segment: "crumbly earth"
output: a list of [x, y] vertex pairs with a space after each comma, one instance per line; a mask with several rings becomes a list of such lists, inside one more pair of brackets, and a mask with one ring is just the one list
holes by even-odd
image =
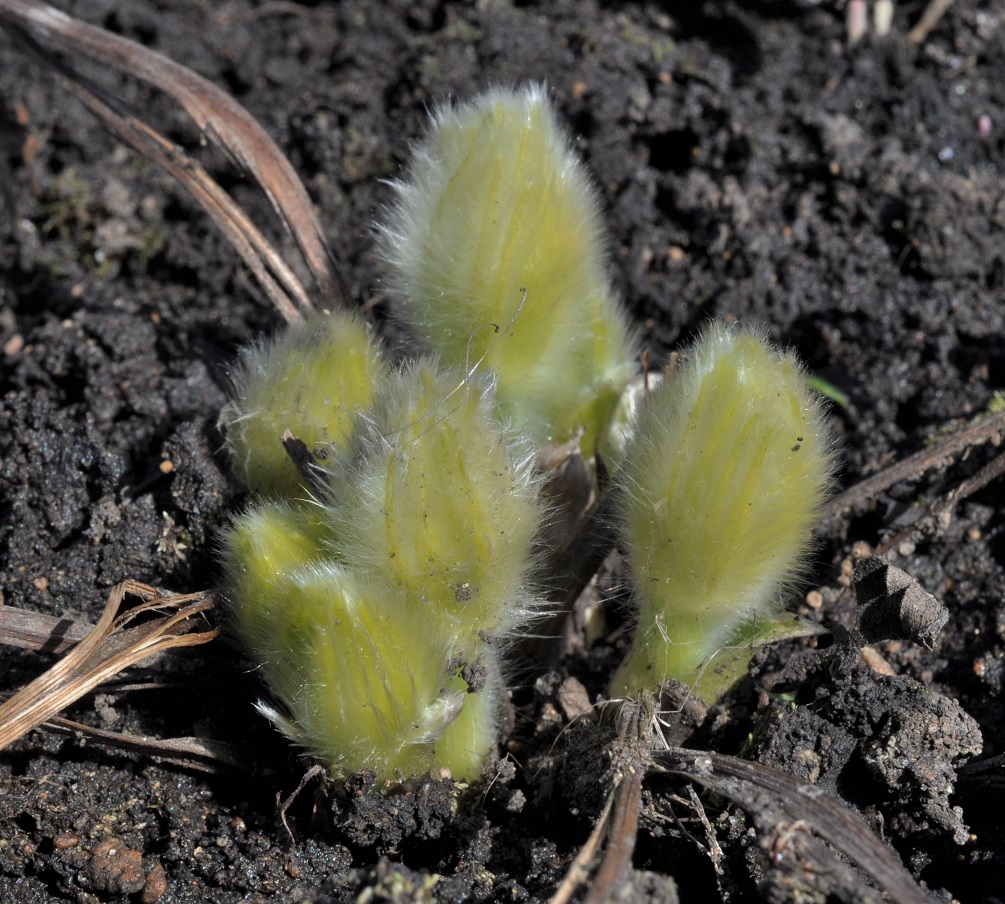
[[[351, 303], [369, 302], [382, 291], [370, 229], [430, 105], [492, 84], [547, 82], [597, 180], [610, 225], [613, 275], [654, 363], [715, 316], [762, 324], [850, 400], [832, 411], [840, 438], [841, 486], [849, 486], [985, 411], [1005, 384], [1005, 1], [955, 3], [921, 47], [906, 39], [921, 6], [901, 5], [889, 36], [847, 47], [840, 10], [773, 0], [691, 4], [429, 0], [317, 3], [66, 0], [66, 11], [160, 50], [231, 91], [287, 152], [320, 210]], [[0, 524], [0, 590], [4, 604], [93, 622], [111, 586], [128, 577], [181, 592], [214, 586], [216, 536], [242, 497], [230, 475], [216, 423], [239, 346], [279, 323], [225, 242], [168, 178], [125, 150], [10, 39], [0, 36]], [[541, 901], [551, 896], [595, 822], [610, 784], [607, 729], [571, 721], [577, 679], [596, 701], [623, 650], [625, 613], [617, 601], [606, 609], [608, 631], [589, 649], [573, 644], [544, 676], [529, 669], [514, 694], [514, 717], [494, 781], [465, 794], [434, 780], [389, 797], [366, 793], [367, 781], [305, 785], [281, 820], [278, 801], [293, 792], [307, 768], [250, 708], [258, 692], [253, 673], [222, 642], [153, 662], [144, 689], [112, 688], [75, 706], [69, 716], [107, 729], [159, 737], [206, 736], [239, 747], [245, 768], [206, 774], [75, 738], [34, 732], [0, 755], [0, 901], [199, 901], [388, 900]], [[877, 646], [893, 677], [880, 674], [843, 646], [785, 644], [761, 656], [749, 678], [722, 704], [685, 727], [692, 744], [759, 759], [827, 787], [855, 806], [927, 887], [966, 902], [1005, 899], [1005, 848], [1000, 795], [986, 778], [957, 783], [956, 766], [1005, 749], [1002, 658], [1005, 647], [1005, 494], [1000, 480], [964, 501], [939, 531], [893, 549], [891, 558], [948, 606], [951, 618], [932, 651], [901, 641]], [[703, 806], [723, 853], [714, 867], [685, 785], [664, 780], [645, 786], [642, 829], [626, 900], [670, 900], [674, 878], [684, 901], [779, 899], [785, 892], [743, 812], [707, 795]], [[894, 487], [869, 508], [827, 524], [808, 582], [825, 590], [804, 612], [823, 623], [854, 623], [848, 568], [853, 543], [877, 544], [999, 452], [989, 443], [952, 467]], [[198, 153], [198, 135], [168, 101], [132, 82], [98, 72], [98, 79]], [[285, 244], [266, 201], [218, 156], [201, 152], [211, 171]], [[16, 689], [52, 660], [5, 647], [0, 688]], [[373, 307], [382, 323], [391, 304]]]

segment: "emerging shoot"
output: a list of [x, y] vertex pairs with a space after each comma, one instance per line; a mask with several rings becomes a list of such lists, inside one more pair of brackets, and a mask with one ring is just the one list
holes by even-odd
[[416, 149], [406, 182], [396, 184], [398, 199], [382, 231], [382, 249], [403, 320], [425, 349], [438, 355], [445, 364], [466, 369], [476, 365], [492, 371], [498, 380], [496, 399], [502, 416], [535, 445], [567, 442], [581, 429], [583, 457], [591, 458], [596, 446], [604, 443], [613, 413], [634, 371], [632, 338], [624, 314], [613, 294], [607, 272], [602, 220], [595, 192], [541, 86], [512, 90], [494, 89], [455, 109], [443, 108], [436, 115], [429, 133]]
[[291, 323], [274, 339], [253, 346], [245, 352], [243, 363], [235, 377], [234, 399], [220, 415], [237, 475], [248, 488], [264, 495], [291, 498], [303, 497], [302, 479], [280, 440], [288, 429], [322, 459], [348, 442], [354, 412], [370, 404], [374, 381], [387, 372], [387, 366], [366, 324], [354, 315], [339, 311], [329, 315], [313, 314], [305, 320]]
[[[612, 683], [612, 695], [629, 695], [674, 677], [713, 699], [744, 670], [753, 637], [771, 632], [783, 591], [800, 569], [832, 467], [821, 408], [794, 356], [777, 351], [755, 331], [709, 326], [681, 371], [650, 395], [631, 387], [633, 348], [629, 327], [608, 283], [597, 198], [541, 87], [493, 91], [453, 110], [441, 110], [419, 148], [381, 238], [406, 326], [432, 355], [391, 373], [364, 323], [348, 314], [315, 317], [250, 352], [223, 420], [238, 475], [262, 499], [232, 523], [223, 543], [234, 637], [260, 668], [274, 702], [259, 707], [281, 730], [341, 775], [370, 769], [382, 783], [413, 779], [440, 767], [462, 780], [476, 778], [497, 740], [502, 683], [498, 647], [535, 607], [527, 583], [543, 511], [530, 457], [546, 443], [579, 445], [586, 459], [599, 448], [613, 471], [625, 549], [641, 607], [634, 644]], [[287, 429], [305, 443], [320, 467], [308, 489], [280, 440]]]
[[314, 506], [265, 499], [235, 521], [225, 537], [223, 554], [231, 600], [231, 631], [242, 648], [259, 664], [275, 703], [258, 706], [281, 730], [341, 775], [370, 769], [381, 783], [413, 779], [432, 769], [445, 768], [462, 781], [476, 778], [497, 741], [502, 680], [494, 645], [527, 614], [530, 597], [524, 585], [541, 510], [527, 460], [494, 417], [490, 382], [442, 370], [424, 359], [375, 381], [371, 406], [353, 419], [342, 449], [334, 446], [318, 480], [326, 489]]
[[638, 419], [617, 484], [622, 515], [622, 535], [640, 609], [633, 645], [612, 682], [611, 695], [622, 697], [672, 678], [695, 687], [706, 699], [715, 700], [746, 670], [750, 655], [716, 657], [723, 649], [750, 644], [778, 615], [783, 594], [802, 568], [832, 469], [829, 438], [820, 404], [794, 354], [780, 352], [757, 332], [712, 323], [689, 352], [686, 365], [653, 394]]
[[416, 777], [434, 766], [433, 751], [438, 738], [465, 706], [465, 690], [450, 680], [451, 654], [445, 639], [424, 629], [424, 615], [358, 574], [324, 557], [299, 508], [279, 503], [264, 503], [236, 520], [226, 539], [225, 557], [232, 597], [231, 628], [240, 645], [261, 665], [263, 677], [278, 706], [260, 703], [259, 708], [283, 732], [341, 775], [371, 769], [380, 781], [393, 780], [398, 773]]
[[475, 650], [481, 637], [499, 637], [527, 615], [528, 595], [524, 587], [541, 514], [529, 457], [499, 425], [492, 409], [491, 383], [481, 375], [466, 379], [458, 372], [441, 370], [432, 362], [421, 359], [384, 381], [371, 408], [359, 422], [347, 465], [328, 470], [331, 488], [325, 514], [338, 541], [336, 548], [342, 560], [384, 582], [425, 611], [431, 628], [445, 633], [459, 650]]

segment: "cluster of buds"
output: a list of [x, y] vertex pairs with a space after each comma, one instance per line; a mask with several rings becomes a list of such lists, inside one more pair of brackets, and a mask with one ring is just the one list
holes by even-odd
[[[652, 394], [632, 422], [635, 346], [627, 320], [610, 287], [598, 199], [542, 88], [491, 91], [468, 104], [437, 112], [379, 233], [401, 320], [422, 351], [414, 361], [392, 368], [362, 322], [348, 314], [316, 318], [249, 352], [224, 419], [236, 472], [260, 499], [232, 523], [223, 543], [233, 637], [260, 666], [272, 699], [258, 706], [278, 727], [339, 774], [369, 770], [386, 783], [445, 769], [459, 779], [475, 779], [497, 742], [505, 644], [534, 614], [533, 566], [540, 525], [548, 518], [532, 463], [545, 443], [578, 443], [584, 460], [600, 456], [613, 474], [623, 543], [640, 605], [635, 640], [610, 689], [613, 695], [631, 694], [677, 678], [714, 697], [736, 677], [736, 670], [706, 670], [721, 649], [742, 647], [778, 613], [783, 590], [799, 570], [830, 474], [829, 446], [821, 409], [793, 355], [778, 352], [757, 332], [712, 325], [691, 351], [684, 367]], [[309, 453], [298, 469], [286, 455], [282, 435], [294, 435]]]
[[[381, 783], [444, 768], [459, 779], [474, 779], [497, 740], [501, 688], [498, 643], [534, 604], [525, 582], [541, 512], [528, 456], [494, 416], [491, 380], [444, 368], [425, 358], [392, 371], [365, 327], [350, 315], [333, 314], [305, 327], [297, 325], [250, 354], [226, 417], [235, 465], [261, 499], [233, 522], [225, 536], [223, 554], [231, 603], [230, 629], [237, 642], [259, 664], [273, 699], [258, 706], [284, 732], [340, 775], [370, 770]], [[311, 440], [304, 476], [287, 456], [280, 437], [294, 427]], [[292, 403], [288, 415], [275, 402]]]

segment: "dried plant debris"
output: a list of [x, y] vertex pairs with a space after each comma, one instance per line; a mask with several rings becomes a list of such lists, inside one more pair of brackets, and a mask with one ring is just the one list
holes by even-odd
[[859, 607], [856, 627], [865, 643], [894, 639], [906, 639], [931, 649], [950, 616], [947, 608], [921, 587], [919, 583], [901, 569], [886, 562], [878, 556], [872, 556], [859, 562], [855, 569], [854, 585]]
[[[132, 114], [125, 104], [76, 71], [72, 61], [85, 60], [137, 78], [174, 98], [193, 118], [205, 138], [219, 144], [234, 162], [254, 175], [296, 239], [327, 303], [338, 302], [337, 284], [327, 240], [303, 184], [286, 157], [257, 122], [232, 96], [186, 67], [139, 44], [73, 18], [39, 0], [0, 0], [0, 25], [62, 75], [62, 84], [107, 125], [117, 136], [170, 173], [185, 187], [225, 234], [259, 280], [270, 299], [288, 319], [295, 319], [311, 307], [310, 299], [295, 273], [229, 195], [180, 147]], [[55, 55], [59, 52], [70, 58], [69, 64]]]
[[[759, 831], [759, 845], [764, 855], [752, 864], [767, 900], [787, 901], [810, 895], [832, 895], [841, 900], [870, 901], [892, 900], [904, 904], [932, 904], [932, 899], [913, 879], [897, 857], [833, 791], [768, 765], [707, 751], [667, 746], [662, 743], [659, 714], [651, 700], [623, 705], [618, 714], [616, 736], [602, 747], [602, 759], [571, 757], [581, 766], [576, 778], [559, 776], [560, 787], [593, 782], [606, 792], [606, 800], [593, 831], [550, 902], [563, 904], [584, 884], [590, 889], [584, 900], [594, 904], [626, 895], [635, 880], [630, 869], [640, 818], [661, 835], [672, 832], [696, 845], [706, 854], [721, 877], [722, 852], [704, 807], [692, 793], [691, 806], [705, 832], [705, 842], [698, 841], [675, 813], [673, 801], [681, 801], [658, 778], [669, 773], [701, 785], [748, 812]], [[594, 727], [584, 727], [577, 745], [594, 748], [602, 737]]]
[[[48, 721], [81, 697], [129, 667], [169, 649], [196, 646], [210, 642], [219, 632], [199, 617], [213, 608], [212, 599], [204, 594], [175, 595], [162, 593], [136, 581], [125, 581], [112, 590], [100, 620], [60, 661], [0, 705], [0, 749], [8, 746], [32, 729]], [[126, 594], [140, 597], [141, 603], [119, 614]], [[62, 637], [61, 626], [55, 625], [53, 635], [54, 647]], [[143, 620], [142, 616], [157, 613], [154, 617]]]

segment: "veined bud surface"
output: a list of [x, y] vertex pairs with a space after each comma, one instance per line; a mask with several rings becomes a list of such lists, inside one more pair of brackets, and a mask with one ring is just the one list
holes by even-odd
[[418, 143], [405, 181], [396, 184], [397, 200], [381, 230], [382, 252], [390, 270], [390, 287], [401, 303], [400, 316], [424, 348], [452, 367], [490, 369], [498, 380], [497, 403], [502, 416], [535, 445], [566, 442], [582, 430], [582, 452], [588, 459], [604, 443], [612, 414], [633, 373], [634, 346], [627, 320], [610, 287], [599, 203], [589, 178], [541, 85], [514, 90], [494, 89], [457, 108], [440, 108], [425, 139]]
[[348, 441], [354, 413], [370, 404], [375, 381], [387, 373], [387, 365], [367, 325], [357, 316], [344, 312], [309, 315], [305, 320], [290, 323], [275, 337], [249, 347], [234, 378], [234, 398], [220, 416], [236, 473], [245, 486], [258, 493], [275, 497], [296, 498], [305, 496], [302, 479], [281, 442], [286, 429], [323, 458], [329, 447], [339, 449]]
[[[622, 537], [639, 606], [637, 631], [628, 655], [613, 680], [612, 695], [627, 695], [670, 678], [698, 687], [703, 696], [716, 698], [739, 674], [717, 673], [714, 655], [732, 646], [743, 645], [780, 611], [782, 596], [803, 567], [814, 525], [832, 474], [831, 444], [820, 400], [808, 386], [801, 366], [793, 354], [779, 351], [755, 330], [711, 324], [688, 352], [686, 364], [653, 393], [639, 415], [616, 486], [621, 509]], [[748, 656], [739, 663], [745, 672]]]

